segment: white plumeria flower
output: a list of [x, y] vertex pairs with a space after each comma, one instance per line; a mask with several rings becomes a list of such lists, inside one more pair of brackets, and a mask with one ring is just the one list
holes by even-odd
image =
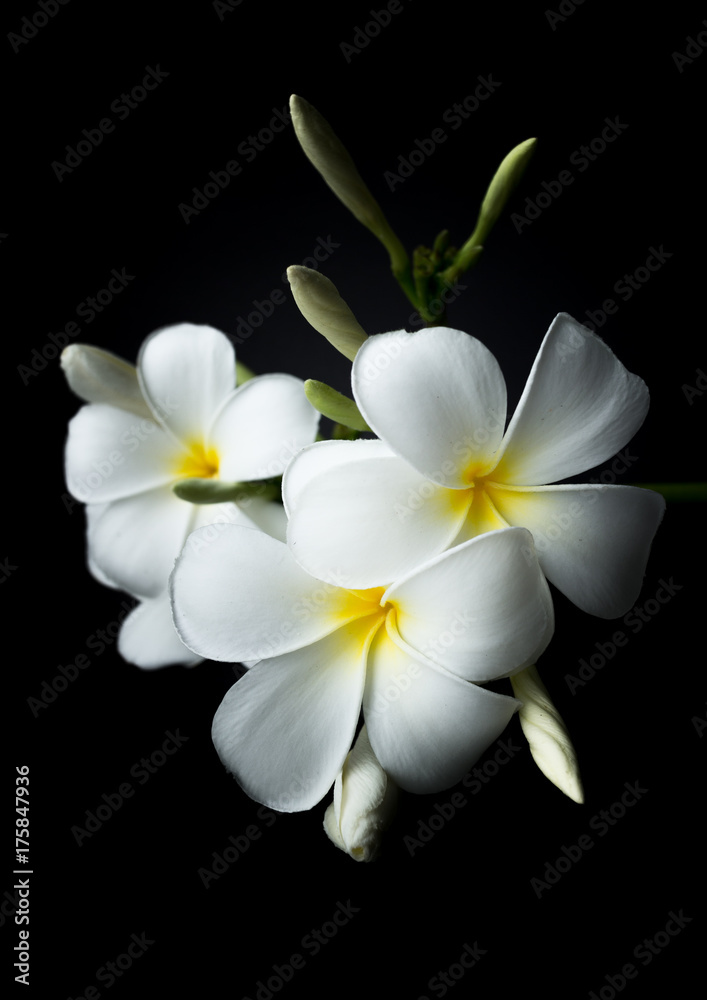
[[419, 562], [470, 537], [509, 526], [525, 526], [532, 532], [540, 563], [548, 579], [581, 609], [604, 618], [617, 617], [631, 608], [639, 594], [651, 542], [664, 511], [664, 498], [652, 491], [629, 486], [590, 484], [547, 485], [593, 468], [621, 449], [641, 426], [648, 408], [648, 390], [641, 378], [629, 373], [601, 339], [565, 314], [559, 314], [546, 334], [517, 408], [506, 431], [506, 386], [497, 361], [480, 341], [460, 331], [441, 327], [410, 333], [401, 331], [369, 337], [359, 350], [352, 367], [352, 391], [361, 414], [380, 440], [322, 442], [306, 449], [291, 464], [283, 482], [283, 498], [288, 514], [288, 541], [299, 563], [315, 576], [333, 562], [350, 587], [369, 587], [373, 580], [409, 572]]
[[[143, 669], [156, 669], [178, 664], [191, 667], [203, 661], [203, 657], [196, 655], [183, 644], [174, 627], [167, 581], [162, 592], [150, 598], [141, 598], [139, 594], [131, 594], [138, 602], [122, 621], [117, 638], [117, 649], [123, 660]], [[247, 507], [252, 517], [234, 503], [213, 504], [198, 506], [195, 515], [195, 527], [210, 526], [211, 538], [216, 539], [223, 523], [235, 523], [262, 530], [284, 542], [286, 531], [286, 520], [283, 508], [279, 503], [258, 501]], [[114, 589], [121, 589], [115, 581], [107, 577], [95, 563], [89, 547], [87, 558], [89, 570], [99, 582]], [[104, 505], [87, 505], [86, 511], [88, 523], [99, 516]]]
[[478, 686], [525, 668], [548, 645], [554, 625], [552, 602], [527, 530], [511, 529], [469, 541], [433, 559], [387, 587], [383, 580], [369, 590], [353, 590], [313, 578], [297, 564], [287, 545], [263, 533], [225, 524], [216, 545], [209, 545], [202, 529], [190, 535], [170, 579], [174, 621], [183, 642], [198, 655], [227, 662], [259, 660], [227, 693], [214, 719], [213, 738], [218, 754], [250, 797], [284, 813], [308, 809], [321, 800], [340, 772], [353, 741], [361, 708], [374, 754], [393, 781], [406, 790], [423, 793], [454, 785], [504, 728], [519, 704], [515, 699]]
[[333, 843], [356, 861], [368, 862], [376, 859], [380, 851], [382, 835], [394, 816], [397, 797], [397, 787], [382, 768], [373, 751], [364, 724], [335, 782], [333, 802], [327, 808], [324, 819], [324, 829]]
[[[224, 334], [208, 326], [182, 324], [158, 330], [142, 343], [136, 370], [126, 362], [93, 348], [75, 344], [63, 362], [69, 383], [79, 395], [93, 400], [71, 420], [66, 448], [66, 481], [71, 494], [88, 505], [88, 560], [93, 574], [106, 583], [126, 591], [143, 602], [123, 625], [120, 648], [125, 658], [144, 666], [164, 665], [175, 648], [186, 660], [194, 657], [171, 637], [167, 583], [175, 560], [190, 531], [211, 522], [236, 521], [281, 535], [285, 518], [279, 506], [257, 495], [235, 502], [198, 505], [176, 496], [172, 488], [181, 481], [231, 484], [279, 477], [292, 456], [315, 439], [319, 416], [304, 395], [303, 381], [284, 373], [254, 377], [236, 389], [236, 361], [233, 346]], [[150, 634], [154, 642], [140, 648]]]

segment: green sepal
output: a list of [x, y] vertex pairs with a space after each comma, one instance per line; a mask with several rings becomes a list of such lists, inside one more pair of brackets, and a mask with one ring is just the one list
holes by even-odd
[[174, 484], [172, 488], [175, 495], [181, 499], [191, 503], [205, 505], [226, 502], [241, 502], [254, 496], [259, 496], [264, 499], [274, 499], [279, 496], [279, 481], [266, 480], [249, 482], [224, 482], [217, 479], [197, 478], [183, 479]]
[[310, 379], [305, 381], [304, 387], [306, 396], [313, 407], [318, 410], [321, 414], [337, 423], [358, 431], [371, 431], [369, 427], [363, 418], [354, 401], [331, 387], [320, 381]]
[[255, 377], [255, 373], [251, 371], [248, 367], [236, 359], [236, 385], [239, 386]]

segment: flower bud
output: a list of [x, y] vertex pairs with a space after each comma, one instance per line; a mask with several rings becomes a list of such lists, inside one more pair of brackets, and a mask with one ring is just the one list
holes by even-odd
[[533, 759], [546, 777], [570, 798], [579, 803], [585, 800], [575, 751], [563, 721], [550, 699], [548, 692], [541, 680], [534, 665], [511, 677], [514, 694], [523, 704], [519, 712], [522, 730], [527, 739]]
[[355, 402], [351, 399], [319, 380], [305, 380], [304, 388], [306, 397], [314, 408], [322, 414], [335, 422], [358, 431], [371, 431], [361, 414]]
[[372, 861], [378, 855], [383, 832], [393, 818], [397, 797], [397, 787], [388, 776], [373, 753], [364, 725], [335, 782], [334, 801], [327, 809], [324, 820], [324, 829], [334, 844], [357, 861]]
[[82, 344], [71, 344], [63, 350], [61, 356], [61, 365], [70, 388], [78, 396], [87, 402], [108, 404], [152, 420], [152, 414], [141, 392], [135, 366], [115, 355], [94, 346]]
[[369, 229], [383, 244], [389, 252], [393, 272], [398, 276], [406, 275], [409, 265], [407, 254], [399, 239], [390, 226], [382, 210], [360, 175], [349, 153], [322, 115], [306, 101], [296, 95], [291, 95], [290, 109], [294, 130], [302, 148], [308, 158], [340, 201], [349, 209], [356, 219]]
[[303, 151], [331, 189], [342, 202], [363, 225], [375, 232], [382, 226], [387, 226], [382, 211], [360, 175], [350, 155], [328, 123], [316, 109], [301, 97], [293, 94], [289, 102], [293, 126]]
[[319, 272], [299, 265], [287, 268], [287, 275], [295, 301], [304, 318], [336, 348], [350, 360], [353, 361], [359, 348], [367, 339], [367, 335], [356, 319], [351, 310], [341, 297], [333, 283]]
[[537, 139], [531, 138], [521, 143], [508, 153], [499, 166], [489, 186], [482, 203], [473, 238], [473, 246], [482, 245], [520, 179], [533, 153]]

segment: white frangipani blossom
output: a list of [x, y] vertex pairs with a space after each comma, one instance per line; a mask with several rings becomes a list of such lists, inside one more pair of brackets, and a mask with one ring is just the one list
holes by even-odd
[[397, 787], [381, 766], [374, 754], [364, 724], [335, 782], [333, 802], [327, 808], [324, 819], [324, 829], [333, 843], [356, 861], [372, 861], [378, 856], [381, 845], [382, 835], [394, 816], [397, 798]]
[[191, 533], [170, 577], [174, 622], [182, 641], [198, 655], [221, 661], [259, 661], [229, 690], [216, 714], [212, 733], [217, 752], [249, 796], [273, 809], [288, 812], [310, 808], [322, 799], [341, 771], [355, 735], [361, 708], [374, 754], [391, 779], [407, 791], [437, 791], [455, 784], [504, 728], [519, 704], [514, 698], [478, 686], [525, 668], [547, 647], [554, 625], [552, 602], [527, 530], [510, 529], [469, 541], [425, 563], [388, 586], [383, 579], [364, 591], [337, 586], [335, 564], [329, 566], [328, 581], [313, 578], [298, 565], [287, 545], [263, 533], [234, 525], [224, 525], [217, 544], [209, 544], [202, 529]]
[[252, 493], [227, 502], [198, 505], [178, 497], [172, 488], [181, 482], [223, 484], [262, 480], [281, 475], [292, 455], [315, 438], [319, 416], [304, 395], [303, 381], [286, 374], [259, 375], [236, 389], [236, 361], [233, 346], [224, 334], [208, 326], [181, 324], [156, 331], [142, 344], [136, 369], [121, 359], [87, 345], [72, 345], [61, 358], [68, 382], [77, 394], [90, 400], [70, 422], [65, 457], [67, 486], [74, 496], [88, 505], [88, 567], [100, 581], [128, 592], [142, 602], [123, 623], [118, 649], [127, 661], [149, 668], [176, 662], [195, 662], [195, 656], [180, 643], [171, 622], [167, 584], [175, 560], [190, 531], [206, 525], [233, 522], [282, 535], [285, 519], [281, 506]]
[[480, 341], [460, 331], [443, 327], [373, 335], [360, 347], [352, 367], [352, 391], [361, 414], [380, 440], [319, 442], [307, 448], [292, 462], [283, 482], [283, 497], [288, 514], [288, 541], [300, 565], [320, 577], [331, 563], [349, 587], [367, 587], [375, 580], [407, 573], [423, 560], [471, 537], [510, 526], [524, 526], [532, 532], [540, 563], [548, 579], [580, 608], [601, 617], [612, 618], [627, 612], [639, 595], [651, 541], [664, 512], [664, 498], [652, 491], [628, 486], [588, 484], [547, 485], [589, 470], [616, 453], [641, 426], [648, 408], [648, 389], [640, 378], [629, 373], [601, 339], [565, 314], [559, 314], [545, 336], [516, 411], [506, 430], [506, 386], [497, 361]]

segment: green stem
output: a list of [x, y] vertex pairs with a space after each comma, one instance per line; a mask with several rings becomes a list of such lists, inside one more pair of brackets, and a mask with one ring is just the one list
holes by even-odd
[[673, 501], [703, 501], [707, 500], [707, 483], [691, 483], [643, 483], [631, 484], [642, 488], [652, 490], [659, 493], [664, 496], [666, 500]]

